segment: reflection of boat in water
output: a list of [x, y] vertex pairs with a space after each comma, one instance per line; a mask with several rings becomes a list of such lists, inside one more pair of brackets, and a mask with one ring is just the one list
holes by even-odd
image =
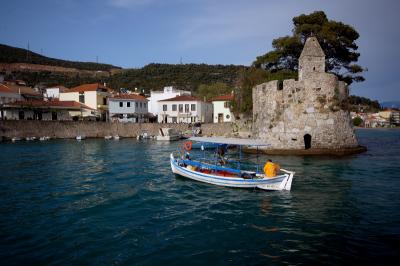
[[[211, 161], [213, 160], [190, 158], [187, 153], [183, 153], [180, 158], [171, 152], [170, 157], [170, 161], [172, 172], [179, 175], [202, 182], [220, 186], [246, 188], [258, 188], [266, 190], [290, 190], [294, 174], [294, 172], [282, 169], [278, 175], [273, 177], [267, 177], [263, 172], [243, 170], [240, 167], [240, 160], [236, 162], [239, 168], [228, 167], [219, 160]], [[216, 138], [194, 137], [189, 139], [191, 140], [206, 143], [211, 143], [231, 145], [246, 146], [250, 145], [257, 146], [268, 146], [258, 140], [225, 138]], [[185, 146], [185, 150], [187, 151], [191, 149], [191, 144]]]
[[86, 136], [84, 135], [78, 135], [77, 137], [76, 135], [76, 140], [78, 140], [78, 141], [86, 139]]
[[161, 128], [159, 129], [160, 135], [157, 136], [156, 139], [162, 141], [170, 141], [179, 140], [181, 137], [180, 133], [174, 129], [172, 128]]

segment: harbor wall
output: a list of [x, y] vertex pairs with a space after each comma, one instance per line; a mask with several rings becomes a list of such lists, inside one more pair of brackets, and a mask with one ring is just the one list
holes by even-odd
[[[147, 123], [126, 123], [79, 121], [42, 121], [18, 120], [10, 121], [0, 121], [0, 139], [6, 140], [15, 137], [25, 138], [26, 137], [35, 137], [48, 136], [52, 138], [74, 138], [78, 135], [84, 135], [90, 138], [102, 138], [108, 135], [118, 135], [125, 138], [134, 137], [141, 133], [146, 132], [151, 135], [158, 135], [159, 128], [167, 127], [174, 128], [180, 131], [185, 131], [189, 128], [188, 124], [169, 124]], [[201, 125], [203, 135], [208, 136], [237, 136], [238, 127], [231, 123], [210, 123]]]

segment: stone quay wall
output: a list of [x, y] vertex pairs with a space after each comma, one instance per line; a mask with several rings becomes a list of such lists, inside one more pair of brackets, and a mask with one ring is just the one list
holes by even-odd
[[[123, 123], [101, 122], [79, 121], [43, 121], [17, 120], [13, 121], [9, 120], [7, 121], [0, 121], [0, 139], [6, 140], [15, 137], [25, 138], [28, 137], [35, 137], [48, 136], [52, 138], [74, 138], [78, 135], [84, 135], [89, 138], [102, 138], [108, 135], [118, 135], [126, 138], [135, 137], [143, 132], [147, 132], [151, 135], [159, 135], [159, 128], [167, 127], [176, 129], [179, 131], [184, 131], [188, 130], [188, 124], [168, 124], [146, 123]], [[236, 134], [233, 132], [239, 129], [231, 123], [210, 123], [201, 125], [202, 132], [204, 136], [233, 136]]]

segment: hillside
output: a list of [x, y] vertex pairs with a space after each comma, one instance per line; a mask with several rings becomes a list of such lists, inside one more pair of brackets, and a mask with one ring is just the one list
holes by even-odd
[[350, 111], [359, 112], [376, 112], [380, 110], [382, 108], [377, 100], [372, 100], [368, 98], [352, 95], [350, 95], [349, 100], [349, 109]]
[[194, 90], [201, 84], [212, 84], [218, 82], [225, 83], [230, 86], [235, 86], [241, 69], [247, 68], [243, 66], [227, 65], [186, 64], [179, 64], [175, 65], [171, 64], [149, 64], [142, 68], [125, 70], [119, 72], [111, 76], [108, 81], [111, 87], [120, 88], [128, 88], [132, 89], [136, 87], [148, 91], [151, 89], [157, 90], [170, 85], [189, 90]]
[[108, 64], [100, 64], [89, 62], [77, 62], [57, 59], [43, 56], [24, 49], [9, 46], [0, 44], [0, 71], [7, 74], [5, 78], [12, 79], [20, 79], [26, 81], [28, 85], [33, 86], [37, 85], [46, 86], [61, 84], [68, 87], [76, 86], [83, 83], [104, 82], [108, 83], [110, 87], [117, 89], [122, 88], [132, 89], [137, 88], [147, 91], [154, 89], [161, 89], [162, 87], [172, 85], [183, 89], [194, 90], [201, 84], [210, 84], [218, 82], [222, 82], [232, 86], [236, 84], [240, 70], [247, 67], [242, 66], [226, 65], [186, 64], [175, 65], [169, 64], [149, 64], [142, 68], [132, 69], [124, 69]]
[[48, 65], [61, 67], [68, 68], [74, 68], [80, 70], [105, 71], [109, 71], [113, 69], [120, 69], [120, 67], [115, 66], [108, 64], [102, 64], [90, 62], [79, 62], [64, 60], [57, 59], [44, 56], [25, 49], [10, 46], [2, 44], [0, 44], [0, 63], [23, 63], [44, 65]]

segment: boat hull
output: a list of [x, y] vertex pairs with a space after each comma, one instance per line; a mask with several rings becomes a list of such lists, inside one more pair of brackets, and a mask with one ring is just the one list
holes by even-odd
[[179, 140], [180, 138], [180, 136], [178, 135], [164, 136], [158, 135], [156, 138], [156, 140], [161, 141], [172, 141]]
[[171, 168], [173, 173], [201, 182], [207, 183], [215, 185], [228, 187], [249, 188], [258, 188], [266, 190], [291, 190], [291, 182], [293, 178], [294, 173], [290, 172], [273, 178], [265, 178], [247, 179], [236, 177], [225, 177], [209, 174], [202, 173], [195, 171], [189, 169], [185, 167], [179, 165], [177, 160], [173, 157], [172, 153], [170, 157]]

